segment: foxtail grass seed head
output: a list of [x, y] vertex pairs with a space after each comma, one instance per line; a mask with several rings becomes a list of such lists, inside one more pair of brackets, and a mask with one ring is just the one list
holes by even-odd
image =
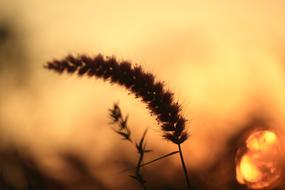
[[161, 126], [164, 138], [171, 141], [176, 144], [182, 144], [188, 137], [185, 127], [186, 119], [181, 114], [180, 105], [174, 101], [173, 93], [165, 89], [163, 83], [155, 80], [155, 76], [151, 73], [148, 73], [142, 70], [141, 66], [133, 66], [127, 61], [118, 61], [113, 57], [104, 57], [100, 54], [94, 57], [91, 57], [84, 55], [77, 56], [77, 57], [70, 55], [60, 60], [55, 60], [48, 62], [45, 66], [45, 68], [60, 73], [65, 72], [71, 74], [75, 73], [80, 76], [86, 75], [91, 77], [93, 76], [123, 86], [134, 94], [137, 98], [141, 98], [141, 100], [147, 104], [147, 106], [151, 113], [155, 115]]

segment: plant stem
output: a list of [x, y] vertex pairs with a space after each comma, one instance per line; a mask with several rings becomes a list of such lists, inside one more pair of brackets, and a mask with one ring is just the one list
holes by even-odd
[[[146, 162], [140, 165], [139, 167], [144, 167], [150, 164], [152, 164], [152, 163], [168, 157], [173, 155], [179, 153], [179, 151], [175, 151], [170, 153], [169, 153], [162, 156], [153, 160]], [[121, 171], [122, 173], [125, 172], [133, 170], [135, 170], [137, 167], [133, 168], [131, 168]]]
[[181, 161], [183, 168], [185, 178], [187, 186], [187, 189], [190, 190], [190, 184], [188, 175], [186, 166], [184, 160], [182, 151], [181, 146], [182, 145], [178, 144], [178, 147]]

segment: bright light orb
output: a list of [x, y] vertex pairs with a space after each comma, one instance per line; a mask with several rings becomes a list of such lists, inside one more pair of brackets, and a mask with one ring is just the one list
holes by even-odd
[[276, 133], [272, 131], [268, 130], [255, 130], [246, 138], [245, 145], [237, 151], [236, 162], [236, 176], [237, 180], [240, 184], [244, 184], [253, 189], [270, 189], [277, 186], [281, 178], [282, 172], [280, 164], [282, 148], [281, 144]]

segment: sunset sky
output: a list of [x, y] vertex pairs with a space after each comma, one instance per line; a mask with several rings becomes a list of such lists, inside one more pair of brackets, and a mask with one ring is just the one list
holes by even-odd
[[[153, 157], [176, 150], [176, 146], [162, 139], [160, 128], [155, 120], [145, 108], [145, 105], [121, 87], [92, 78], [65, 75], [61, 76], [43, 69], [43, 65], [48, 61], [71, 54], [81, 54], [94, 55], [101, 53], [106, 56], [115, 56], [120, 60], [126, 60], [140, 65], [147, 71], [154, 73], [158, 80], [165, 81], [166, 87], [174, 92], [176, 100], [182, 104], [183, 114], [188, 120], [187, 126], [191, 135], [188, 141], [183, 146], [187, 163], [192, 170], [198, 170], [209, 167], [222, 153], [228, 140], [243, 128], [253, 116], [259, 116], [270, 120], [271, 125], [280, 130], [285, 129], [285, 1], [279, 0], [266, 1], [262, 0], [242, 1], [212, 0], [196, 1], [137, 1], [123, 0], [116, 1], [80, 0], [51, 0], [47, 1], [31, 0], [0, 0], [0, 31], [8, 27], [11, 34], [4, 40], [0, 41], [0, 101], [0, 149], [6, 150], [13, 146], [35, 158], [44, 171], [63, 180], [66, 178], [59, 174], [65, 167], [58, 153], [64, 150], [71, 150], [81, 155], [90, 166], [95, 168], [107, 160], [114, 163], [120, 159], [112, 159], [111, 151], [118, 149], [130, 159], [135, 159], [135, 155], [110, 128], [108, 110], [117, 101], [124, 112], [130, 116], [129, 121], [135, 135], [138, 139], [146, 127], [150, 129], [147, 137], [148, 145], [154, 150]], [[175, 167], [180, 167], [178, 157], [173, 157], [168, 160]], [[116, 168], [116, 172], [123, 168]]]

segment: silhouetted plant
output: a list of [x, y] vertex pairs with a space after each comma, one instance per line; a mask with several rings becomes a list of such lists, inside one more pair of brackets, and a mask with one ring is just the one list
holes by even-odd
[[146, 144], [144, 142], [145, 136], [147, 132], [147, 130], [145, 130], [145, 132], [143, 134], [139, 143], [136, 143], [136, 148], [139, 155], [139, 158], [137, 164], [136, 171], [134, 176], [130, 176], [132, 177], [136, 180], [141, 184], [143, 185], [144, 189], [147, 189], [146, 184], [146, 182], [144, 178], [141, 173], [141, 165], [143, 162], [145, 153], [151, 152], [151, 150], [146, 149]]
[[[134, 93], [137, 98], [141, 98], [142, 101], [146, 103], [148, 108], [152, 114], [155, 114], [158, 122], [160, 123], [164, 138], [178, 145], [180, 157], [183, 168], [188, 189], [190, 189], [190, 185], [188, 175], [181, 148], [181, 144], [189, 137], [185, 127], [186, 119], [181, 115], [181, 105], [174, 101], [173, 93], [165, 89], [163, 83], [155, 80], [155, 76], [142, 70], [141, 66], [133, 66], [127, 61], [118, 61], [113, 57], [107, 57], [105, 58], [100, 54], [93, 58], [83, 55], [76, 57], [70, 55], [60, 60], [54, 60], [46, 64], [45, 68], [61, 73], [66, 72], [70, 74], [76, 73], [80, 76], [86, 75], [90, 77], [93, 76], [107, 80], [111, 83], [115, 83], [125, 87], [125, 88]], [[130, 134], [125, 130], [121, 134], [124, 138], [128, 139]]]
[[132, 139], [131, 138], [131, 131], [129, 127], [127, 122], [128, 120], [128, 116], [124, 117], [118, 104], [114, 104], [113, 108], [109, 110], [109, 114], [111, 118], [113, 123], [117, 124], [119, 128], [118, 129], [114, 129], [115, 132], [121, 136], [122, 136], [123, 140], [126, 140], [132, 143], [135, 147], [139, 156], [135, 172], [135, 175], [131, 175], [131, 177], [137, 181], [141, 186], [143, 189], [147, 189], [146, 182], [141, 172], [141, 165], [143, 162], [144, 157], [145, 153], [147, 153], [151, 151], [147, 149], [146, 150], [145, 138], [147, 131], [146, 129], [145, 132], [144, 132], [139, 143], [133, 143]]
[[114, 104], [113, 109], [109, 109], [110, 115], [111, 118], [113, 123], [117, 123], [119, 127], [118, 129], [114, 129], [114, 131], [120, 135], [124, 140], [128, 140], [128, 141], [132, 142], [131, 137], [131, 131], [128, 126], [127, 124], [128, 118], [128, 116], [127, 116], [124, 118], [121, 111], [120, 107], [116, 104]]

